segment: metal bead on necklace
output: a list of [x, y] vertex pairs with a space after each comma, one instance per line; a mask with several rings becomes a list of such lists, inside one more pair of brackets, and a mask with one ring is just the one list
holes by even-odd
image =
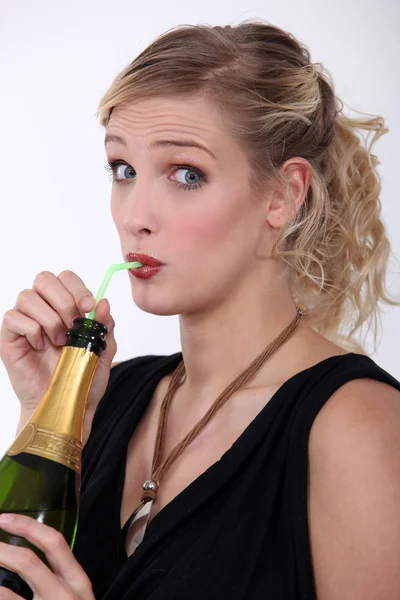
[[[169, 407], [177, 389], [184, 382], [186, 375], [184, 361], [180, 362], [173, 374], [165, 397], [161, 406], [159, 418], [150, 478], [143, 483], [141, 501], [123, 527], [122, 534], [125, 539], [125, 543], [128, 556], [132, 554], [143, 540], [150, 515], [153, 503], [156, 498], [160, 480], [171, 465], [182, 453], [191, 442], [207, 424], [218, 410], [222, 407], [232, 394], [252, 379], [267, 359], [293, 335], [304, 314], [300, 308], [296, 307], [296, 317], [273, 342], [269, 344], [262, 354], [255, 359], [246, 370], [233, 381], [215, 401], [203, 417], [184, 438], [181, 442], [177, 444], [164, 461], [162, 461], [163, 445]], [[131, 538], [128, 543], [128, 534]]]
[[154, 494], [154, 498], [151, 499], [154, 499], [156, 494], [156, 493], [158, 489], [158, 484], [152, 480], [147, 480], [143, 485], [143, 490], [145, 490], [145, 492], [152, 492], [150, 493]]

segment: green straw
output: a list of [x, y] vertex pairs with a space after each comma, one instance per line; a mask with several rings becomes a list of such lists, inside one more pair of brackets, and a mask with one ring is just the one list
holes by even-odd
[[107, 271], [102, 283], [97, 294], [96, 299], [95, 306], [88, 316], [87, 318], [94, 320], [97, 306], [100, 301], [103, 297], [107, 287], [114, 272], [125, 269], [129, 269], [138, 267], [143, 266], [141, 262], [129, 262], [125, 263], [111, 265]]

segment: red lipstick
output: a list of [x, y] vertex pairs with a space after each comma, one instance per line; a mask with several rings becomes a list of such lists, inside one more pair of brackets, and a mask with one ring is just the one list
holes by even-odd
[[135, 253], [128, 253], [127, 252], [126, 257], [127, 262], [134, 262], [136, 261], [141, 263], [145, 265], [153, 267], [162, 266], [163, 264], [162, 262], [152, 257], [145, 254]]
[[127, 262], [134, 262], [136, 261], [142, 263], [143, 266], [137, 268], [129, 269], [129, 272], [137, 278], [142, 279], [148, 279], [152, 277], [158, 273], [161, 269], [164, 263], [158, 260], [153, 257], [143, 254], [137, 253], [127, 253], [126, 256]]

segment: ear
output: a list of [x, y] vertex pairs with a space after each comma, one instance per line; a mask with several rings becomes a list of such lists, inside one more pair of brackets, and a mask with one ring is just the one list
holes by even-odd
[[276, 190], [273, 194], [268, 209], [267, 221], [271, 227], [279, 229], [287, 223], [293, 220], [299, 209], [306, 197], [312, 177], [312, 168], [309, 162], [301, 157], [295, 157], [287, 160], [280, 168], [279, 171], [287, 182], [290, 196], [287, 198], [285, 190]]

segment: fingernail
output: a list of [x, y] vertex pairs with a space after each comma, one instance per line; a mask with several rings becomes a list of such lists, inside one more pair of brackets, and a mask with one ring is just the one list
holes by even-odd
[[93, 307], [94, 301], [91, 296], [86, 296], [81, 300], [80, 305], [83, 311], [88, 312]]
[[11, 522], [14, 520], [14, 516], [10, 514], [1, 514], [0, 517], [0, 524], [6, 524]]
[[64, 345], [66, 342], [66, 337], [65, 333], [60, 333], [59, 335], [58, 333], [56, 340], [58, 345]]

